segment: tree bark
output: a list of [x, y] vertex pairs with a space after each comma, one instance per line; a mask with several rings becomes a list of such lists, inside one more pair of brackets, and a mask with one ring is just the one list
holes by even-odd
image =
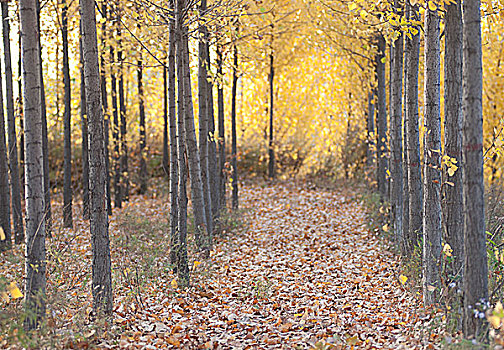
[[39, 65], [39, 70], [41, 90], [41, 107], [42, 129], [43, 166], [44, 186], [45, 218], [45, 226], [47, 237], [52, 237], [52, 221], [51, 198], [50, 178], [49, 175], [50, 171], [49, 162], [48, 139], [46, 104], [45, 88], [43, 75], [42, 54], [42, 50], [40, 34], [40, 0], [36, 0], [37, 14], [37, 26], [39, 33], [38, 41], [39, 57], [40, 64]]
[[65, 228], [73, 228], [72, 205], [72, 177], [71, 172], [72, 168], [71, 141], [71, 86], [69, 60], [68, 33], [68, 6], [65, 0], [61, 0], [62, 10], [62, 33], [63, 55], [63, 70], [64, 92], [64, 104], [65, 108], [64, 117], [64, 177], [63, 206], [63, 224]]
[[[12, 246], [10, 212], [10, 199], [9, 176], [7, 149], [5, 133], [5, 121], [3, 101], [3, 87], [0, 82], [0, 227], [2, 230], [4, 235], [0, 239], [0, 252], [10, 249]], [[0, 67], [0, 76], [1, 74], [1, 65]]]
[[[169, 124], [168, 115], [168, 85], [167, 68], [163, 66], [163, 123], [164, 121], [163, 128], [163, 152], [162, 165], [164, 173], [170, 179], [170, 168], [171, 160], [170, 158], [168, 129], [169, 129], [168, 122]], [[172, 29], [173, 25], [169, 28]], [[170, 64], [168, 61], [168, 66]]]
[[112, 103], [113, 123], [112, 134], [114, 150], [113, 152], [114, 168], [114, 204], [116, 208], [122, 208], [121, 187], [121, 181], [120, 158], [119, 125], [119, 115], [117, 96], [117, 81], [113, 65], [115, 57], [114, 48], [110, 46], [111, 74], [111, 91]]
[[[200, 25], [199, 30], [200, 39], [198, 45], [198, 52], [199, 56], [198, 63], [198, 85], [199, 125], [199, 152], [201, 171], [201, 179], [203, 187], [203, 200], [204, 200], [207, 229], [209, 233], [213, 231], [212, 205], [210, 191], [209, 167], [208, 160], [208, 118], [208, 80], [207, 65], [208, 61], [206, 40], [208, 39], [208, 33], [205, 25]], [[206, 9], [206, 0], [201, 0], [200, 5], [200, 16], [203, 17]]]
[[117, 59], [119, 66], [119, 80], [118, 84], [119, 106], [120, 128], [120, 194], [121, 201], [129, 201], [129, 183], [128, 160], [127, 132], [126, 111], [124, 81], [124, 75], [122, 37], [122, 33], [119, 21], [117, 27], [117, 40], [118, 44]]
[[425, 22], [425, 111], [424, 118], [425, 122], [424, 149], [424, 179], [423, 242], [423, 297], [425, 306], [433, 304], [438, 300], [440, 290], [441, 254], [441, 213], [440, 194], [441, 170], [440, 166], [441, 140], [440, 107], [440, 36], [439, 17], [436, 11], [427, 8]]
[[[233, 47], [233, 68], [231, 105], [231, 140], [231, 159], [232, 173], [231, 177], [232, 181], [232, 206], [233, 210], [237, 210], [239, 206], [238, 191], [238, 180], [237, 157], [237, 144], [236, 121], [236, 103], [237, 87], [238, 75], [237, 71], [238, 67], [238, 52], [237, 47], [235, 44]], [[272, 119], [270, 119], [270, 139], [272, 136]], [[272, 158], [270, 158], [270, 165], [271, 163]], [[272, 150], [270, 147], [270, 151]]]
[[143, 64], [141, 56], [141, 52], [139, 52], [140, 58], [138, 62], [138, 84], [139, 106], [139, 117], [140, 155], [140, 180], [139, 193], [143, 194], [147, 192], [148, 185], [147, 182], [148, 180], [147, 165], [145, 157], [146, 149], [146, 136], [145, 113], [144, 99], [143, 80]]
[[112, 313], [113, 300], [111, 278], [111, 267], [110, 248], [106, 202], [106, 174], [104, 133], [103, 126], [103, 114], [101, 102], [100, 80], [95, 13], [95, 2], [91, 0], [80, 0], [83, 36], [82, 36], [84, 59], [86, 98], [89, 125], [90, 163], [90, 227], [92, 242], [93, 261], [92, 266], [93, 275], [92, 280], [93, 307], [95, 312], [108, 314]]
[[203, 186], [201, 176], [201, 168], [195, 129], [191, 87], [190, 71], [189, 66], [189, 52], [188, 45], [187, 28], [184, 27], [181, 41], [183, 57], [180, 58], [183, 60], [183, 74], [184, 92], [185, 114], [184, 122], [185, 128], [185, 139], [189, 169], [190, 179], [191, 185], [192, 203], [195, 221], [196, 231], [196, 243], [198, 248], [206, 256], [211, 248], [211, 231], [208, 230], [206, 219], [206, 214], [203, 190]]
[[224, 77], [223, 68], [223, 61], [222, 46], [218, 43], [217, 50], [217, 65], [218, 87], [217, 95], [218, 111], [218, 134], [219, 170], [218, 184], [219, 190], [219, 211], [226, 210], [226, 181], [227, 183], [226, 170], [225, 131], [224, 103], [223, 82]]
[[[393, 227], [396, 242], [402, 253], [405, 254], [407, 250], [405, 246], [403, 231], [403, 182], [402, 155], [403, 151], [402, 138], [402, 101], [403, 55], [403, 36], [401, 35], [394, 41], [393, 57], [391, 69], [392, 73], [390, 102], [391, 104], [390, 129], [391, 141], [391, 199]], [[399, 12], [398, 3], [396, 0], [396, 11]]]
[[6, 89], [7, 120], [8, 128], [9, 164], [10, 175], [12, 208], [14, 228], [14, 239], [16, 244], [21, 244], [24, 240], [24, 232], [22, 212], [21, 201], [21, 191], [18, 158], [17, 137], [16, 132], [14, 106], [13, 89], [13, 79], [10, 40], [10, 29], [8, 3], [2, 1], [1, 5], [3, 24], [3, 42]]
[[488, 301], [488, 274], [485, 227], [483, 156], [482, 76], [482, 54], [481, 31], [480, 0], [469, 0], [463, 2], [463, 97], [462, 102], [463, 118], [463, 163], [464, 167], [462, 173], [463, 180], [464, 226], [464, 244], [465, 268], [463, 276], [464, 296], [464, 309], [463, 328], [465, 338], [482, 336], [486, 325], [485, 317], [475, 317], [475, 311], [478, 303], [484, 303]]
[[81, 77], [80, 88], [80, 109], [81, 123], [82, 145], [82, 175], [83, 197], [83, 218], [88, 221], [90, 217], [89, 198], [89, 156], [88, 123], [86, 105], [85, 80], [84, 69], [84, 61], [82, 44], [82, 40], [80, 40], [80, 58], [81, 62], [80, 73]]
[[[210, 74], [207, 74], [207, 82], [208, 86], [207, 89], [208, 127], [208, 165], [211, 203], [212, 223], [214, 228], [216, 226], [220, 211], [219, 206], [219, 181], [217, 151], [215, 129], [214, 109], [213, 84]], [[207, 59], [207, 67], [211, 68], [209, 38], [208, 36], [206, 41]]]
[[[169, 171], [170, 189], [170, 261], [175, 270], [177, 266], [177, 251], [179, 248], [179, 232], [178, 228], [179, 224], [179, 186], [183, 185], [179, 183], [179, 172], [178, 163], [183, 161], [184, 154], [178, 154], [177, 148], [182, 142], [181, 148], [184, 142], [177, 138], [177, 130], [176, 109], [177, 105], [176, 96], [176, 65], [175, 58], [176, 44], [175, 24], [171, 21], [169, 29], [168, 77], [169, 81], [168, 88], [168, 94], [166, 94], [167, 71], [166, 67], [163, 67], [165, 94], [165, 113], [169, 114], [169, 133], [170, 143], [169, 166], [168, 163], [168, 150], [166, 150], [166, 161], [165, 172]], [[180, 93], [179, 112], [179, 121], [180, 125], [179, 130], [183, 130], [183, 97], [182, 84], [179, 84]], [[185, 184], [181, 187], [181, 197], [185, 197]], [[167, 124], [165, 115], [165, 133], [167, 133]], [[168, 97], [169, 99], [169, 110], [168, 107]], [[185, 208], [186, 213], [188, 208]]]
[[[268, 144], [269, 156], [268, 171], [268, 175], [270, 179], [275, 179], [275, 166], [274, 141], [274, 61], [273, 42], [272, 38], [271, 51], [269, 56], [270, 60], [270, 70], [268, 78], [269, 82], [270, 97], [269, 116], [269, 137]], [[233, 66], [233, 73], [235, 73], [235, 66]], [[236, 45], [235, 48], [236, 51]]]
[[[462, 159], [462, 35], [462, 21], [461, 0], [446, 6], [445, 27], [445, 67], [444, 72], [445, 76], [444, 109], [444, 124], [445, 132], [444, 143], [445, 155], [455, 159], [459, 167]], [[456, 276], [461, 276], [464, 259], [463, 251], [464, 247], [463, 234], [463, 211], [462, 169], [458, 169], [453, 176], [449, 176], [445, 168], [443, 172], [443, 214], [444, 232], [446, 241], [452, 249], [453, 264], [446, 267], [448, 272], [455, 280], [460, 281]], [[451, 182], [452, 186], [446, 183]]]
[[[419, 239], [423, 231], [423, 218], [421, 214], [423, 210], [423, 190], [421, 174], [420, 161], [419, 125], [418, 106], [418, 84], [419, 62], [420, 36], [420, 28], [415, 27], [419, 32], [410, 39], [406, 39], [406, 59], [408, 68], [406, 78], [406, 126], [407, 130], [406, 135], [408, 171], [409, 209], [409, 230], [407, 239], [409, 254], [413, 253], [414, 247], [419, 245]], [[411, 11], [411, 18], [419, 21], [418, 6], [412, 6]]]
[[[408, 48], [404, 42], [404, 52], [402, 56], [403, 64], [403, 81], [404, 91], [402, 95], [403, 100], [402, 107], [402, 134], [403, 132], [402, 140], [403, 150], [402, 166], [403, 186], [402, 190], [403, 196], [403, 209], [402, 214], [403, 228], [402, 232], [403, 242], [403, 256], [410, 256], [409, 245], [409, 210], [408, 167], [407, 145], [406, 136], [407, 132], [406, 111], [407, 108], [406, 103], [407, 88], [406, 79], [408, 69], [406, 59]], [[410, 17], [410, 10], [409, 6], [406, 2], [404, 5], [405, 16], [409, 21]], [[405, 36], [403, 36], [403, 41], [405, 40]]]
[[372, 167], [374, 162], [374, 153], [373, 155], [374, 143], [373, 136], [375, 132], [375, 106], [374, 102], [375, 92], [373, 89], [372, 91], [368, 92], [368, 105], [366, 123], [367, 140], [366, 143], [366, 162], [368, 167]]
[[46, 268], [45, 247], [45, 236], [43, 170], [42, 125], [40, 106], [40, 77], [38, 43], [36, 0], [20, 0], [20, 12], [22, 53], [23, 95], [25, 141], [26, 179], [26, 234], [25, 257], [25, 308], [28, 316], [25, 321], [25, 328], [30, 329], [35, 329], [45, 314], [45, 293], [46, 285], [45, 272]]
[[387, 154], [387, 120], [386, 97], [385, 66], [385, 51], [386, 49], [384, 36], [380, 34], [377, 37], [377, 49], [378, 51], [375, 60], [375, 64], [377, 80], [377, 95], [378, 99], [377, 110], [377, 158], [378, 160], [377, 175], [378, 190], [383, 200], [387, 200], [388, 196], [386, 173], [388, 165]]

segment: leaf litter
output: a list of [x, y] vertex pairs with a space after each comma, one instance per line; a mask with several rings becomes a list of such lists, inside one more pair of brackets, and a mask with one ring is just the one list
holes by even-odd
[[[218, 237], [209, 260], [195, 258], [192, 262], [191, 288], [180, 290], [169, 264], [169, 227], [168, 222], [169, 204], [162, 195], [136, 196], [122, 209], [116, 210], [110, 220], [111, 247], [113, 267], [114, 309], [113, 318], [101, 327], [92, 326], [87, 319], [92, 303], [90, 292], [90, 253], [87, 223], [77, 220], [75, 230], [62, 230], [48, 245], [51, 259], [48, 263], [48, 298], [59, 301], [49, 305], [49, 323], [54, 329], [50, 336], [60, 338], [57, 348], [89, 348], [161, 349], [168, 348], [207, 349], [348, 349], [352, 348], [393, 349], [436, 348], [436, 335], [425, 327], [429, 317], [421, 309], [421, 299], [405, 288], [406, 279], [399, 272], [399, 259], [384, 246], [382, 239], [368, 229], [365, 210], [351, 190], [330, 191], [297, 184], [280, 183], [266, 186], [250, 185], [240, 188], [240, 202], [243, 207], [243, 223], [239, 228]], [[22, 268], [2, 259], [0, 271], [8, 270], [10, 279], [22, 282]], [[9, 307], [21, 308], [23, 304], [10, 302]]]

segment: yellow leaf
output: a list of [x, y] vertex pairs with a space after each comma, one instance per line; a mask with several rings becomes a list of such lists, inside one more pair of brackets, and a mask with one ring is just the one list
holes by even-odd
[[501, 318], [493, 315], [488, 317], [488, 320], [495, 329], [499, 328], [499, 327], [501, 323]]
[[351, 11], [357, 8], [357, 4], [353, 2], [351, 3], [349, 3], [348, 6], [349, 10]]
[[443, 247], [443, 252], [446, 256], [451, 257], [452, 255], [453, 250], [449, 244], [447, 243], [445, 243]]
[[437, 9], [437, 8], [436, 4], [432, 1], [428, 1], [428, 6], [429, 10], [434, 11], [438, 10]]
[[178, 288], [178, 284], [176, 278], [175, 278], [170, 282], [172, 283], [170, 283], [173, 288], [176, 289]]
[[193, 269], [197, 268], [201, 263], [200, 261], [194, 261]]
[[10, 301], [10, 297], [9, 296], [6, 292], [2, 291], [1, 293], [0, 291], [0, 298], [6, 302], [8, 303]]
[[388, 228], [389, 230], [388, 225], [389, 224], [387, 224], [383, 226], [382, 229], [384, 232], [388, 232]]
[[6, 237], [3, 229], [0, 225], [0, 240], [2, 241], [6, 239]]
[[399, 279], [401, 283], [401, 284], [405, 285], [405, 284], [408, 279], [409, 278], [403, 275], [401, 275], [400, 274]]
[[17, 286], [15, 282], [11, 282], [9, 286], [8, 285], [8, 290], [10, 293], [13, 299], [22, 298], [23, 296], [23, 295]]

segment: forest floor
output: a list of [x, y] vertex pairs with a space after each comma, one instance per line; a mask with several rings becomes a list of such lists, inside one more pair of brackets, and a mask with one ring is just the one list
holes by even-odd
[[[368, 227], [368, 218], [361, 199], [349, 188], [323, 189], [306, 183], [296, 184], [277, 183], [245, 186], [240, 189], [240, 219], [227, 218], [225, 233], [217, 237], [210, 259], [204, 261], [191, 257], [191, 287], [184, 291], [179, 289], [169, 266], [168, 214], [169, 208], [165, 193], [155, 191], [146, 196], [134, 196], [126, 206], [114, 212], [110, 225], [115, 306], [113, 320], [92, 324], [88, 321], [91, 308], [90, 281], [91, 256], [87, 224], [80, 219], [76, 220], [74, 230], [59, 229], [48, 243], [48, 319], [45, 329], [35, 338], [22, 337], [22, 327], [16, 325], [16, 312], [22, 309], [21, 299], [9, 301], [0, 318], [1, 331], [0, 347], [30, 346], [37, 348], [100, 348], [153, 349], [177, 347], [192, 349], [319, 349], [376, 348], [392, 349], [437, 348], [442, 336], [437, 331], [442, 320], [422, 311], [420, 297], [414, 293], [400, 273], [399, 260], [387, 247], [387, 243]], [[0, 276], [22, 285], [22, 251], [17, 247], [10, 257], [0, 261]]]

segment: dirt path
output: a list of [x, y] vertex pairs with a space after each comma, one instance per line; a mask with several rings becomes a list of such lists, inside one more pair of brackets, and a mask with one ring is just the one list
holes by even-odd
[[129, 339], [123, 338], [122, 344], [142, 342], [163, 348], [165, 342], [186, 348], [237, 349], [276, 348], [286, 349], [385, 348], [418, 348], [423, 345], [414, 339], [419, 302], [405, 291], [398, 280], [397, 259], [383, 248], [378, 239], [367, 231], [363, 208], [351, 196], [319, 190], [296, 189], [282, 185], [269, 187], [253, 187], [241, 189], [241, 206], [246, 208], [247, 226], [240, 233], [229, 236], [217, 244], [210, 262], [194, 263], [193, 290], [169, 299], [164, 295], [145, 300], [147, 311], [144, 324], [130, 326], [137, 336]]

